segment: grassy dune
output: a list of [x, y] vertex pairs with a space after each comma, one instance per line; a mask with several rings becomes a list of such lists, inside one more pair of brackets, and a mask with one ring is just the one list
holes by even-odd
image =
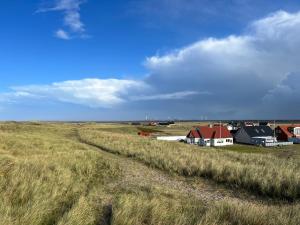
[[[64, 138], [65, 133], [63, 128], [59, 131], [50, 127], [46, 128], [32, 127], [25, 126], [20, 128], [13, 125], [0, 126], [0, 224], [6, 225], [13, 224], [31, 225], [38, 224], [96, 224], [100, 217], [105, 204], [105, 195], [102, 194], [102, 188], [103, 184], [115, 178], [118, 174], [118, 168], [103, 160], [100, 155], [93, 151], [88, 149], [79, 143]], [[97, 201], [93, 201], [96, 197]]]
[[[69, 124], [24, 124], [6, 123], [0, 125], [0, 225], [143, 225], [227, 225], [231, 224], [242, 225], [298, 225], [300, 220], [300, 204], [281, 205], [273, 206], [227, 200], [216, 202], [203, 202], [193, 196], [185, 195], [181, 192], [164, 187], [159, 184], [134, 186], [128, 184], [123, 178], [124, 167], [120, 167], [119, 161], [108, 161], [104, 154], [94, 148], [79, 141], [76, 131], [80, 130], [80, 136], [90, 142], [97, 143], [113, 149], [118, 149], [119, 153], [130, 155], [162, 169], [188, 175], [193, 175], [192, 169], [180, 169], [170, 168], [175, 163], [182, 167], [186, 165], [194, 165], [190, 168], [195, 168], [194, 158], [203, 157], [217, 157], [216, 160], [231, 160], [232, 163], [239, 160], [237, 154], [223, 156], [216, 152], [212, 154], [207, 151], [196, 153], [195, 157], [183, 158], [192, 154], [182, 145], [172, 145], [149, 141], [128, 135], [121, 136], [93, 130], [97, 126], [92, 124], [91, 129], [84, 129], [80, 126]], [[170, 158], [166, 162], [156, 156], [164, 153], [164, 157], [170, 157], [178, 154], [176, 161]], [[188, 151], [181, 156], [178, 149]], [[242, 162], [250, 164], [254, 158]], [[115, 144], [108, 144], [111, 140]], [[138, 151], [132, 151], [138, 147]], [[161, 151], [165, 148], [169, 151]], [[157, 161], [161, 163], [152, 164]], [[261, 160], [260, 165], [265, 161]]]
[[201, 148], [178, 143], [168, 143], [130, 135], [98, 131], [91, 129], [81, 129], [79, 133], [81, 139], [86, 142], [93, 144], [106, 149], [112, 152], [135, 158], [154, 167], [174, 173], [186, 176], [199, 176], [208, 178], [220, 183], [224, 183], [232, 186], [246, 189], [251, 192], [261, 195], [265, 195], [273, 197], [291, 199], [298, 199], [300, 196], [300, 161], [295, 159], [281, 159], [272, 155], [252, 154], [243, 154], [219, 150]]
[[237, 202], [221, 201], [217, 203], [213, 203], [207, 206], [201, 201], [190, 198], [183, 198], [174, 194], [165, 195], [164, 193], [152, 191], [150, 192], [126, 193], [117, 197], [114, 203], [112, 223], [114, 225], [139, 225], [141, 224], [156, 225], [228, 225], [232, 224], [237, 225], [298, 225], [300, 220], [300, 209], [299, 205], [293, 206], [284, 206], [278, 207], [262, 206], [249, 203], [243, 204]]

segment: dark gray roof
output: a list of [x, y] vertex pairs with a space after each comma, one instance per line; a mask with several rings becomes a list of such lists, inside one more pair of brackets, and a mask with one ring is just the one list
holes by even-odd
[[251, 137], [264, 136], [273, 136], [274, 134], [272, 129], [268, 126], [245, 126], [241, 128], [244, 129], [247, 134]]

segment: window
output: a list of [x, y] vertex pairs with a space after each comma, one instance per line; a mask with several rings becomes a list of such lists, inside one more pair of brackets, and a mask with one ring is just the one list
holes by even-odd
[[296, 128], [294, 128], [294, 135], [300, 135], [300, 128], [298, 127]]

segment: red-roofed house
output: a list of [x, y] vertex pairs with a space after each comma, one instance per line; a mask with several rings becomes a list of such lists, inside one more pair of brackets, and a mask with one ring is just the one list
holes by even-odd
[[200, 140], [200, 134], [197, 129], [192, 129], [188, 134], [186, 138], [187, 142], [187, 143], [192, 144], [198, 144]]
[[233, 143], [233, 138], [227, 127], [219, 126], [210, 127], [206, 126], [200, 126], [190, 131], [187, 136], [187, 143], [192, 144], [197, 144], [203, 146], [221, 146], [232, 145]]
[[292, 142], [295, 144], [300, 144], [300, 125], [280, 125], [282, 126], [278, 126], [276, 129], [277, 140], [281, 141], [285, 141]]

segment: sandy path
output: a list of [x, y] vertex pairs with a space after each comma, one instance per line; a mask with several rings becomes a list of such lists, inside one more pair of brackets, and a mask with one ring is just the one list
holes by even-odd
[[116, 187], [125, 187], [127, 188], [131, 186], [145, 187], [161, 187], [167, 190], [180, 192], [184, 195], [193, 197], [206, 202], [217, 201], [226, 199], [239, 202], [261, 204], [274, 204], [274, 201], [270, 199], [263, 199], [259, 197], [251, 195], [244, 191], [236, 190], [227, 188], [221, 185], [216, 184], [212, 181], [209, 181], [203, 178], [194, 177], [190, 178], [182, 177], [184, 176], [173, 175], [158, 169], [150, 167], [135, 159], [109, 152], [99, 147], [85, 143], [82, 143], [100, 152], [103, 157], [108, 161], [114, 162], [118, 164], [123, 172], [123, 177], [117, 182], [110, 185], [113, 190]]

